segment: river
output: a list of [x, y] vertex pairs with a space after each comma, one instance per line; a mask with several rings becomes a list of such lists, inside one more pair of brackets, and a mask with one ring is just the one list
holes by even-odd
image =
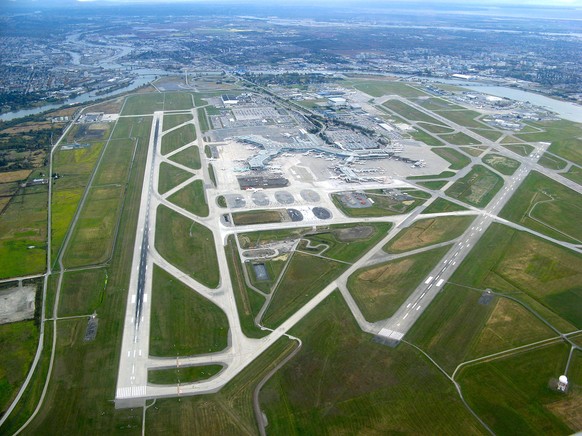
[[5, 113], [0, 115], [0, 120], [5, 121], [9, 121], [18, 118], [38, 114], [50, 110], [55, 110], [64, 106], [82, 103], [87, 103], [96, 100], [115, 96], [135, 89], [153, 81], [156, 76], [172, 74], [162, 70], [134, 70], [140, 75], [126, 86], [104, 94], [97, 95], [97, 91], [93, 91], [82, 94], [74, 98], [68, 99], [62, 102], [53, 104], [47, 104], [36, 108], [19, 110]]

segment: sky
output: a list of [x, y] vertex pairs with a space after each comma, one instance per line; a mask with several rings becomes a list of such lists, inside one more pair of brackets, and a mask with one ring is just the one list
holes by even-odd
[[[44, 4], [46, 7], [50, 3], [58, 4], [76, 2], [111, 3], [173, 3], [171, 2], [192, 3], [198, 2], [209, 3], [251, 3], [255, 4], [266, 3], [271, 5], [278, 4], [284, 5], [290, 2], [286, 0], [190, 0], [90, 0], [0, 0], [0, 4], [22, 4], [31, 3]], [[531, 4], [549, 6], [582, 6], [582, 0], [424, 0], [397, 0], [396, 2], [400, 4], [407, 3], [413, 4], [418, 3], [422, 3], [426, 5], [451, 4], [464, 4], [468, 6], [489, 5], [501, 6], [518, 5], [526, 5]], [[355, 4], [362, 3], [355, 0], [320, 0], [316, 3], [332, 6], [335, 4]], [[370, 3], [387, 5], [396, 1], [393, 0], [377, 0]], [[313, 4], [312, 0], [301, 0], [297, 2], [303, 2]]]

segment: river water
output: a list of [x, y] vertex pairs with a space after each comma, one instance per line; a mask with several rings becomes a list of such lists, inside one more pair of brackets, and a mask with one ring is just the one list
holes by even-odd
[[135, 89], [151, 82], [158, 76], [172, 74], [162, 70], [153, 70], [146, 69], [142, 70], [134, 70], [140, 75], [125, 87], [120, 88], [108, 93], [97, 95], [97, 91], [88, 92], [56, 104], [48, 104], [32, 109], [26, 109], [5, 113], [0, 116], [0, 120], [5, 121], [9, 121], [14, 119], [31, 115], [35, 115], [50, 110], [55, 110], [64, 106], [81, 103], [87, 103], [96, 100], [115, 96]]

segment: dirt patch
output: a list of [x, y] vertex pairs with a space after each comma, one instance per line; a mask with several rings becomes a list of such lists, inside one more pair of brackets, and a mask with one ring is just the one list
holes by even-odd
[[4, 324], [34, 318], [36, 287], [34, 286], [24, 286], [22, 287], [15, 287], [0, 291], [0, 324]]
[[372, 236], [374, 232], [374, 228], [370, 226], [359, 226], [351, 228], [341, 229], [334, 230], [333, 233], [337, 240], [341, 242], [348, 242], [356, 240], [362, 240], [367, 239]]

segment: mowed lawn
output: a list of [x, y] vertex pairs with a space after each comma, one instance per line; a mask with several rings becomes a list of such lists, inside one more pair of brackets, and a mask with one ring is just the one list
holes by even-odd
[[199, 151], [198, 146], [191, 146], [186, 149], [171, 156], [170, 160], [183, 165], [192, 169], [197, 170], [201, 168], [200, 154]]
[[161, 146], [161, 153], [165, 155], [186, 145], [196, 140], [196, 133], [195, 128], [193, 124], [187, 124], [174, 130], [166, 134], [162, 137]]
[[221, 351], [227, 346], [228, 330], [229, 326], [225, 313], [217, 306], [156, 265], [153, 272], [150, 338], [150, 354], [161, 357], [184, 356]]
[[175, 266], [201, 283], [212, 288], [216, 288], [220, 280], [216, 251], [212, 232], [204, 226], [192, 221], [185, 217], [160, 204], [157, 211], [155, 246], [162, 256]]
[[269, 433], [279, 435], [327, 434], [480, 434], [485, 432], [462, 404], [452, 384], [435, 366], [409, 345], [402, 343], [395, 349], [373, 342], [371, 335], [362, 332], [353, 318], [340, 294], [336, 291], [320, 304], [289, 333], [302, 339], [302, 347], [297, 355], [275, 374], [260, 391], [260, 404], [267, 417]]
[[158, 192], [161, 194], [163, 194], [174, 188], [180, 184], [193, 177], [193, 174], [182, 169], [174, 166], [166, 162], [162, 162], [159, 169]]
[[209, 213], [208, 205], [205, 198], [203, 180], [196, 180], [169, 197], [168, 200], [182, 208], [192, 213], [201, 217], [207, 217]]

